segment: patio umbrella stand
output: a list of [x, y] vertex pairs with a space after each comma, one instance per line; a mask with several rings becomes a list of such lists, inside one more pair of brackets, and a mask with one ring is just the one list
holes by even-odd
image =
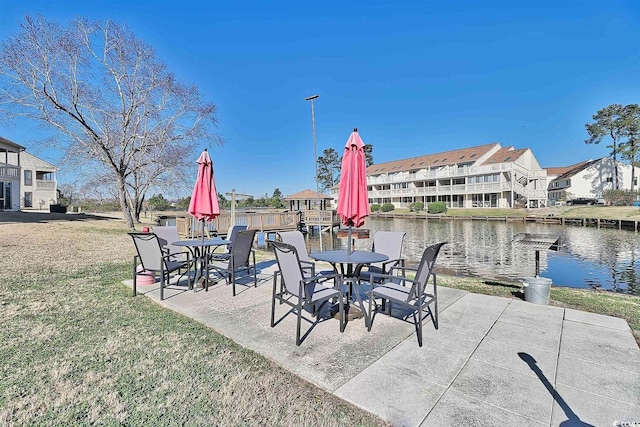
[[[201, 232], [201, 236], [202, 242], [204, 242], [205, 228], [205, 222], [213, 221], [220, 213], [214, 176], [213, 164], [206, 148], [205, 148], [197, 161], [198, 165], [198, 173], [189, 206], [188, 211], [192, 216], [202, 223]], [[199, 249], [200, 259], [200, 265], [196, 271], [200, 270], [204, 262], [205, 249], [204, 246]]]
[[352, 251], [352, 228], [362, 226], [366, 217], [370, 214], [368, 199], [366, 176], [366, 165], [364, 151], [364, 144], [355, 127], [345, 146], [341, 167], [341, 175], [340, 179], [337, 212], [340, 217], [343, 224], [348, 227], [348, 238], [347, 249], [350, 254]]

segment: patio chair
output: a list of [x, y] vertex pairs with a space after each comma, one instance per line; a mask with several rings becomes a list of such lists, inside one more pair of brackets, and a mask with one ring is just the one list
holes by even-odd
[[[340, 318], [340, 332], [344, 332], [344, 308], [342, 282], [340, 274], [319, 275], [306, 278], [298, 252], [294, 246], [282, 242], [268, 241], [273, 246], [279, 270], [274, 273], [271, 315], [271, 327], [275, 327], [275, 306], [276, 300], [289, 305], [294, 309], [297, 315], [296, 338], [296, 343], [298, 347], [320, 320], [320, 313], [322, 308], [328, 301], [338, 299]], [[313, 313], [317, 319], [301, 338], [301, 322], [303, 318], [302, 313], [306, 305], [313, 308]], [[280, 276], [284, 285], [278, 293], [278, 276]], [[278, 323], [292, 311], [288, 311], [277, 323]], [[332, 283], [332, 286], [326, 286], [326, 283]]]
[[[206, 270], [207, 277], [209, 277], [209, 270], [213, 269], [226, 279], [228, 284], [232, 284], [233, 297], [236, 295], [236, 273], [242, 271], [246, 271], [248, 276], [253, 269], [254, 287], [257, 287], [257, 275], [255, 257], [255, 253], [253, 246], [256, 230], [253, 230], [242, 230], [237, 233], [232, 250], [227, 259], [222, 259], [218, 258], [218, 254], [211, 254], [207, 263]], [[206, 281], [206, 289], [208, 292], [208, 281]]]
[[[137, 275], [143, 273], [151, 273], [160, 275], [160, 300], [164, 299], [164, 289], [170, 278], [170, 274], [176, 271], [185, 270], [179, 277], [178, 280], [186, 274], [189, 270], [191, 261], [188, 253], [185, 253], [185, 261], [174, 261], [172, 255], [162, 248], [160, 238], [154, 233], [137, 233], [133, 232], [128, 234], [132, 237], [137, 253], [134, 257], [133, 268], [133, 296], [137, 295]], [[191, 288], [191, 278], [187, 273], [189, 288]], [[138, 270], [139, 265], [143, 268]]]
[[153, 227], [153, 231], [158, 237], [160, 241], [162, 247], [167, 250], [170, 255], [172, 255], [172, 261], [186, 261], [187, 253], [183, 251], [180, 247], [173, 245], [172, 243], [180, 240], [178, 230], [176, 226], [157, 226]]
[[211, 254], [211, 258], [217, 260], [229, 260], [230, 256], [236, 236], [240, 231], [247, 230], [249, 226], [243, 225], [234, 225], [230, 226], [227, 232], [225, 240], [229, 240], [231, 243], [227, 245], [225, 252], [221, 253], [215, 253]]
[[[370, 332], [374, 318], [372, 307], [373, 302], [377, 297], [387, 302], [387, 314], [391, 316], [393, 304], [403, 309], [411, 311], [415, 325], [419, 346], [422, 347], [422, 325], [423, 319], [430, 316], [436, 329], [438, 328], [437, 284], [436, 275], [433, 270], [440, 248], [448, 242], [442, 242], [427, 247], [424, 251], [418, 269], [403, 267], [394, 267], [393, 271], [400, 270], [403, 275], [396, 275], [377, 273], [371, 273], [371, 287], [369, 291], [369, 321], [368, 328]], [[415, 272], [415, 278], [408, 278], [406, 274], [409, 270]], [[429, 277], [433, 277], [432, 289], [428, 289]], [[434, 304], [434, 310], [431, 309], [430, 304]]]
[[405, 261], [401, 256], [403, 242], [406, 232], [377, 231], [374, 236], [372, 250], [372, 252], [382, 253], [390, 258], [386, 261], [377, 263], [371, 263], [359, 272], [359, 280], [370, 282], [372, 273], [376, 273], [387, 274], [393, 267], [404, 266]]
[[282, 242], [295, 247], [300, 262], [304, 273], [305, 273], [305, 277], [311, 277], [315, 275], [315, 264], [309, 257], [304, 239], [304, 235], [300, 231], [296, 230], [294, 231], [278, 232], [277, 234]]

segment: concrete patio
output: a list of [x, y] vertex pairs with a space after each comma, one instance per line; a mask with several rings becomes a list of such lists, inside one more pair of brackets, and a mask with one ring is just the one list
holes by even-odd
[[[249, 279], [246, 286], [238, 286], [239, 295], [232, 297], [230, 287], [222, 280], [208, 290], [195, 292], [175, 287], [165, 290], [165, 301], [159, 301], [158, 285], [139, 287], [139, 292], [168, 308], [201, 322], [245, 347], [255, 351], [320, 387], [399, 426], [589, 426], [640, 425], [640, 351], [626, 322], [617, 318], [439, 287], [440, 328], [435, 330], [432, 323], [425, 322], [423, 348], [418, 347], [414, 324], [377, 314], [371, 332], [367, 332], [363, 318], [350, 321], [341, 335], [338, 320], [328, 319], [317, 324], [298, 348], [295, 344], [295, 315], [288, 315], [273, 328], [269, 325], [274, 261], [260, 262], [258, 288]], [[290, 307], [286, 305], [277, 305], [276, 318], [283, 316]], [[303, 334], [311, 324], [303, 322]]]

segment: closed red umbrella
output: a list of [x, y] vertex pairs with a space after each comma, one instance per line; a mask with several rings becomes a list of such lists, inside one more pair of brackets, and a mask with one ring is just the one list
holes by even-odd
[[197, 161], [199, 165], [197, 179], [193, 191], [188, 210], [189, 213], [202, 222], [203, 233], [202, 236], [204, 239], [204, 222], [214, 220], [220, 213], [214, 177], [213, 164], [206, 148], [200, 156]]
[[359, 227], [363, 225], [366, 217], [370, 214], [366, 177], [366, 166], [364, 150], [364, 144], [356, 128], [351, 134], [345, 146], [341, 167], [341, 175], [339, 189], [337, 212], [343, 224], [349, 227], [348, 242], [348, 251], [351, 252], [351, 226]]

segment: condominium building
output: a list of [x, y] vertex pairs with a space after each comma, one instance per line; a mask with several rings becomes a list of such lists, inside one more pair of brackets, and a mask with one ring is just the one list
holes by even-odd
[[369, 199], [370, 204], [392, 203], [396, 208], [404, 208], [415, 202], [421, 202], [425, 204], [436, 201], [442, 201], [449, 207], [495, 207], [508, 208], [521, 206], [530, 208], [545, 207], [547, 203], [547, 172], [540, 165], [529, 148], [517, 149], [512, 146], [504, 147], [497, 143], [478, 146], [371, 165], [367, 169], [367, 179]]
[[[605, 191], [617, 188], [622, 189], [637, 189], [640, 172], [640, 168], [621, 162], [614, 162], [611, 157], [605, 157], [598, 159], [590, 160], [564, 167], [546, 168], [549, 181], [549, 205], [563, 204], [576, 198], [602, 198]], [[618, 182], [616, 186], [615, 180], [617, 176]]]

